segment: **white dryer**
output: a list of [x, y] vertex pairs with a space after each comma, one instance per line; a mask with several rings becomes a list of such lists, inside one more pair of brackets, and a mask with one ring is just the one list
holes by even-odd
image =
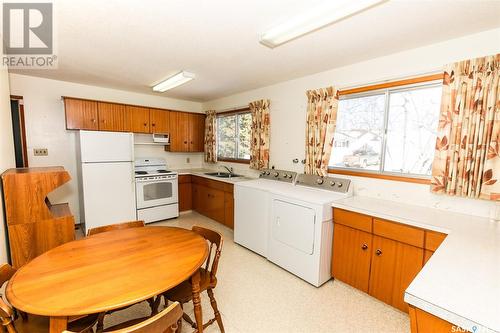
[[332, 202], [353, 195], [350, 186], [350, 181], [346, 179], [330, 178], [322, 178], [317, 176], [299, 175], [297, 181], [297, 185], [289, 188], [275, 188], [270, 195], [270, 217], [267, 258], [271, 261], [308, 282], [318, 287], [331, 278], [331, 261], [333, 234], [332, 211]]

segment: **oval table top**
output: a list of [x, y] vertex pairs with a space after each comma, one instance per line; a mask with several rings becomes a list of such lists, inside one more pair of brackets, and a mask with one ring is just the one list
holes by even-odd
[[119, 308], [145, 300], [172, 288], [190, 277], [204, 262], [208, 254], [208, 247], [204, 238], [190, 230], [171, 227], [140, 227], [101, 233], [64, 244], [41, 255], [18, 270], [8, 283], [6, 291], [7, 298], [15, 308], [28, 313], [47, 316], [72, 316], [98, 313]]

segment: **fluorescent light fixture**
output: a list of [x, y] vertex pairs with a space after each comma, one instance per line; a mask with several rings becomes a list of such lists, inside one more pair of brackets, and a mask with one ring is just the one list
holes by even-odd
[[260, 36], [260, 43], [268, 47], [273, 48], [301, 36], [353, 15], [388, 0], [341, 0], [326, 0], [325, 2], [306, 11], [269, 30]]
[[157, 84], [152, 87], [153, 91], [160, 92], [164, 92], [168, 90], [172, 89], [185, 83], [190, 81], [195, 78], [195, 74], [189, 72], [183, 71], [182, 71]]

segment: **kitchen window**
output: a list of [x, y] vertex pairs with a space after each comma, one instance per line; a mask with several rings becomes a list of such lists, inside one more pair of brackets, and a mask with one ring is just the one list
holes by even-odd
[[339, 103], [334, 141], [335, 142], [329, 164], [330, 172], [356, 175], [377, 176], [401, 177], [419, 179], [430, 179], [440, 107], [442, 84], [439, 80], [421, 83], [397, 86], [351, 94], [341, 95]]
[[218, 160], [223, 161], [249, 163], [250, 159], [250, 147], [251, 133], [252, 117], [250, 111], [240, 112], [222, 113], [217, 116], [217, 148]]

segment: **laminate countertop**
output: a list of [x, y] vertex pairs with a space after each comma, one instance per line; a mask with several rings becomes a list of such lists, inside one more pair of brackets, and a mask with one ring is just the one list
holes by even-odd
[[331, 206], [339, 208], [448, 234], [441, 245], [408, 287], [405, 293], [405, 301], [425, 311], [475, 333], [500, 332], [500, 223], [486, 218], [455, 213], [446, 211], [373, 198], [357, 196], [335, 201]]
[[247, 176], [228, 178], [223, 178], [207, 175], [205, 174], [207, 173], [218, 172], [226, 172], [219, 169], [215, 170], [216, 169], [200, 168], [196, 168], [192, 169], [173, 169], [173, 171], [175, 171], [180, 175], [193, 175], [206, 178], [213, 180], [229, 183], [234, 184], [238, 182], [250, 180], [255, 178], [253, 178]]

